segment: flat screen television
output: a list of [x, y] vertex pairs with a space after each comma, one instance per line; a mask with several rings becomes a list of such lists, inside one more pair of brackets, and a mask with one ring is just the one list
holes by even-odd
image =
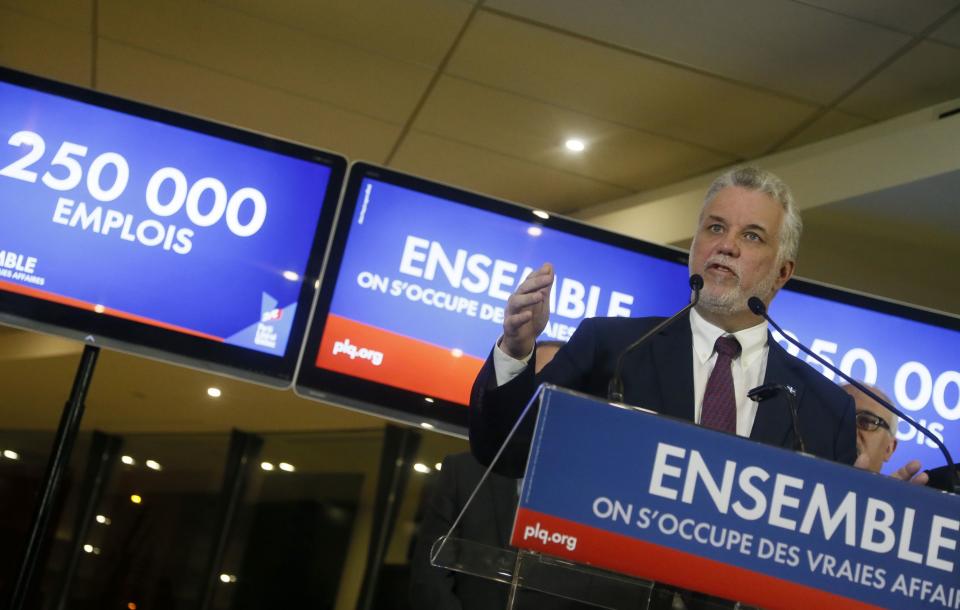
[[[558, 277], [551, 298], [551, 319], [542, 339], [567, 340], [582, 318], [597, 315], [635, 316], [670, 315], [688, 300], [686, 252], [590, 227], [583, 223], [359, 162], [351, 167], [324, 277], [295, 383], [297, 393], [415, 424], [424, 423], [455, 434], [465, 433], [470, 386], [499, 335], [506, 299], [526, 273], [547, 261], [553, 263]], [[960, 446], [960, 378], [956, 356], [960, 351], [960, 318], [796, 278], [774, 300], [770, 313], [780, 325], [856, 378], [878, 385], [908, 412], [931, 427], [950, 446]], [[898, 464], [915, 457], [930, 465], [942, 464], [941, 454], [904, 424], [899, 425]], [[798, 351], [781, 337], [774, 336], [792, 353]]]
[[291, 384], [346, 167], [346, 159], [331, 153], [5, 69], [0, 69], [0, 274], [0, 322], [61, 335], [279, 387]]

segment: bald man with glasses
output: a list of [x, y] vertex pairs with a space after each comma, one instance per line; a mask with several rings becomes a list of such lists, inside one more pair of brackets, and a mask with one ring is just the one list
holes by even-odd
[[[883, 466], [894, 454], [898, 442], [896, 436], [898, 417], [893, 413], [852, 385], [844, 385], [840, 387], [854, 399], [856, 412], [857, 446], [858, 457], [854, 466], [879, 473]], [[924, 486], [928, 481], [928, 474], [918, 473], [922, 467], [919, 461], [913, 460], [891, 474], [892, 477]], [[891, 403], [890, 398], [875, 386], [867, 386], [877, 395]]]

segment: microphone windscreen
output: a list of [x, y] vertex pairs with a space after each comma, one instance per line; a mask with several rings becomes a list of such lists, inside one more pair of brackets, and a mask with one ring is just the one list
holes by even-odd
[[689, 283], [691, 290], [698, 291], [702, 289], [704, 284], [703, 279], [699, 274], [693, 274], [689, 279]]
[[750, 297], [747, 303], [749, 308], [755, 315], [762, 316], [766, 313], [766, 307], [762, 300], [755, 296]]

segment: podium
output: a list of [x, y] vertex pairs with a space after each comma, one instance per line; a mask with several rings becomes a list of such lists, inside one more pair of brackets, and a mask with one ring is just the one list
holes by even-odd
[[[436, 567], [502, 584], [508, 588], [506, 608], [541, 608], [537, 603], [523, 605], [528, 592], [610, 610], [748, 608], [785, 609], [960, 608], [960, 497], [753, 441], [552, 386], [543, 386], [524, 411], [539, 406], [508, 548], [460, 536], [458, 526], [494, 475], [487, 469], [447, 533], [433, 544], [429, 558]], [[495, 469], [503, 447], [490, 466]]]

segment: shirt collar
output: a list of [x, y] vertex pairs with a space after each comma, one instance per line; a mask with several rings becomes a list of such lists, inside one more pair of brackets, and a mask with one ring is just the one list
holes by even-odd
[[[693, 349], [700, 363], [704, 364], [710, 359], [714, 352], [714, 346], [719, 336], [731, 334], [705, 320], [695, 309], [691, 309], [690, 320], [693, 339]], [[745, 367], [750, 366], [756, 359], [762, 355], [767, 342], [767, 322], [764, 320], [755, 326], [732, 333], [741, 345], [740, 363]]]

